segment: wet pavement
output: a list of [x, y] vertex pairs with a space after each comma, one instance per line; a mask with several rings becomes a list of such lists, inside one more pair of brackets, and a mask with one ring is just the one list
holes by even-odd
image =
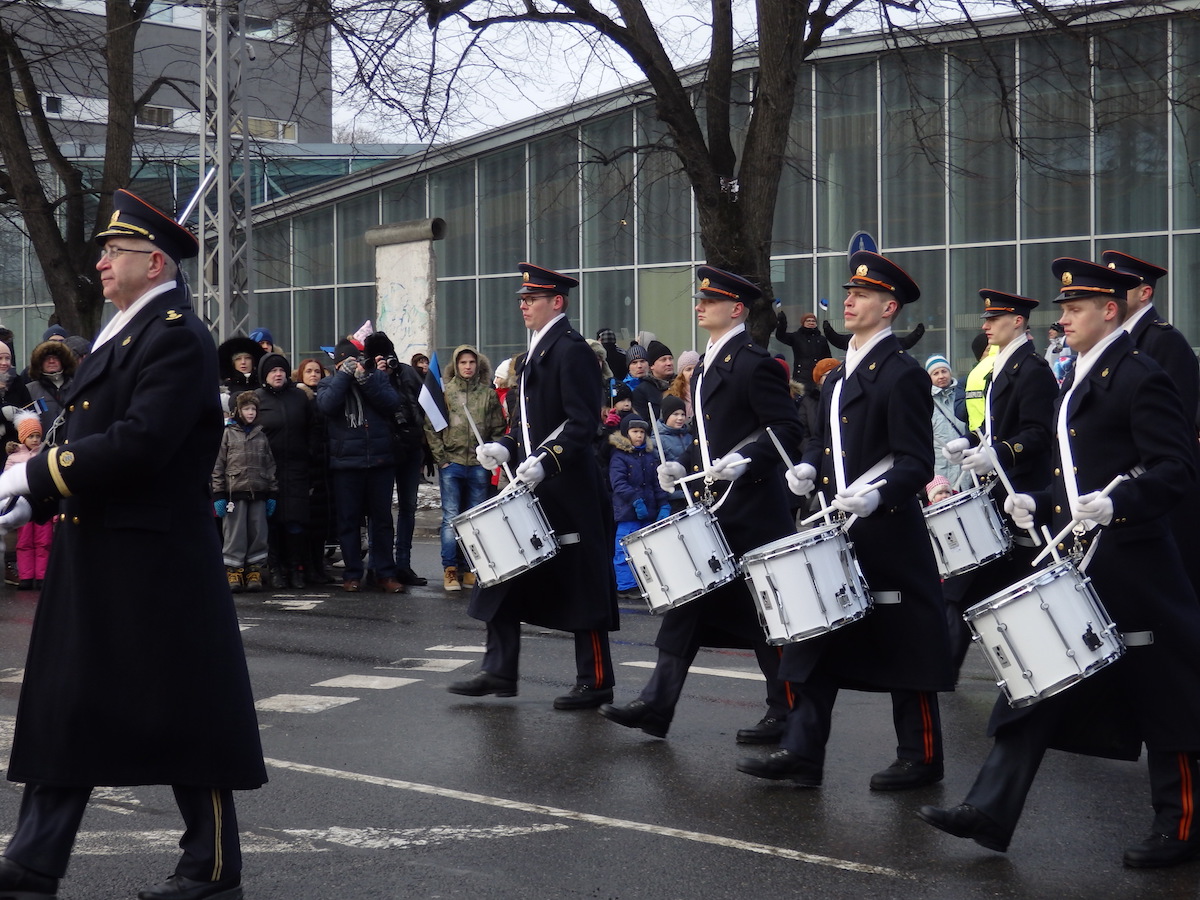
[[[432, 582], [401, 597], [317, 589], [237, 598], [271, 780], [266, 789], [238, 795], [248, 900], [317, 900], [321, 898], [955, 898], [1070, 898], [1197, 897], [1200, 863], [1164, 871], [1132, 871], [1121, 866], [1123, 846], [1143, 838], [1151, 818], [1144, 765], [1049, 753], [1010, 851], [1001, 855], [939, 833], [915, 818], [919, 805], [959, 803], [989, 745], [983, 730], [996, 691], [983, 661], [972, 649], [958, 692], [941, 697], [948, 760], [945, 783], [906, 793], [871, 793], [866, 781], [895, 756], [888, 696], [845, 692], [839, 697], [822, 788], [809, 791], [736, 773], [735, 760], [771, 749], [737, 746], [733, 734], [762, 716], [764, 690], [749, 652], [701, 651], [665, 742], [609, 723], [593, 711], [559, 712], [550, 703], [572, 683], [573, 651], [568, 635], [525, 628], [519, 697], [474, 699], [447, 694], [446, 684], [478, 671], [484, 627], [465, 616], [466, 594], [442, 591], [436, 541], [422, 536], [414, 547], [414, 566]], [[85, 820], [62, 900], [127, 898], [173, 871], [179, 822], [168, 787], [98, 790]], [[6, 589], [0, 598], [0, 746], [8, 747], [35, 593]], [[618, 703], [634, 698], [653, 666], [656, 619], [626, 603], [622, 630], [614, 636]], [[11, 828], [17, 812], [19, 786], [0, 786], [0, 832]], [[436, 529], [436, 512], [422, 518], [424, 536]]]

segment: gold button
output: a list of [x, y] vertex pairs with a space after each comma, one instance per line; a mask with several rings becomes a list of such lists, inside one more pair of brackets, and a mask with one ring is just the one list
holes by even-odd
[[68, 412], [72, 412], [75, 410], [75, 406], [76, 405], [72, 404], [68, 407]]
[[831, 453], [831, 448], [825, 448], [825, 455], [830, 455]]
[[1054, 471], [1054, 475], [1056, 476], [1060, 476], [1061, 474], [1061, 470], [1057, 467]]
[[83, 410], [88, 410], [90, 407], [90, 402], [88, 401], [84, 401], [82, 405]]
[[823, 477], [822, 479], [822, 483], [825, 484], [829, 484], [829, 478], [827, 477]]
[[1076, 436], [1077, 434], [1076, 430], [1074, 429], [1070, 429], [1069, 432], [1070, 436]]
[[1061, 506], [1056, 505], [1055, 508], [1055, 513], [1061, 513]]
[[1066, 549], [1065, 548], [1065, 544], [1063, 543], [1059, 543], [1057, 547], [1057, 549], [1061, 551]]
[[72, 523], [75, 524], [79, 524], [80, 520], [78, 516], [73, 516], [72, 519]]
[[844, 416], [841, 419], [842, 423], [848, 423], [848, 418]]

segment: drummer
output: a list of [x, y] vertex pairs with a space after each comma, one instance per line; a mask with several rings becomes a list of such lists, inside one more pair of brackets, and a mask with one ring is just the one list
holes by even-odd
[[[1000, 852], [1006, 851], [1045, 750], [1050, 747], [1105, 757], [1137, 760], [1142, 742], [1146, 744], [1154, 815], [1148, 837], [1124, 850], [1124, 864], [1134, 867], [1167, 867], [1200, 856], [1200, 823], [1193, 818], [1200, 803], [1200, 775], [1195, 758], [1200, 748], [1200, 605], [1188, 582], [1165, 514], [1197, 477], [1193, 464], [1195, 433], [1166, 374], [1149, 357], [1136, 351], [1129, 335], [1121, 329], [1126, 292], [1139, 283], [1137, 277], [1088, 261], [1060, 258], [1051, 267], [1060, 284], [1060, 322], [1079, 358], [1056, 406], [1053, 479], [1048, 489], [1011, 496], [1005, 505], [1019, 528], [1047, 521], [1058, 531], [1074, 520], [1080, 532], [1055, 547], [1061, 552], [1081, 554], [1087, 575], [1128, 646], [1124, 656], [1067, 690], [1013, 711], [1002, 695], [996, 702], [989, 727], [994, 744], [963, 804], [949, 809], [923, 806], [918, 815], [934, 827]], [[1118, 475], [1134, 475], [1103, 497], [1103, 489]]]
[[795, 683], [796, 700], [779, 750], [764, 759], [742, 758], [736, 767], [744, 773], [767, 779], [790, 779], [805, 787], [820, 786], [834, 705], [840, 688], [891, 692], [898, 747], [895, 762], [869, 779], [872, 790], [905, 790], [937, 782], [943, 778], [942, 736], [937, 691], [952, 689], [945, 610], [932, 546], [925, 528], [918, 495], [933, 476], [932, 402], [926, 370], [903, 350], [891, 330], [901, 307], [919, 298], [918, 285], [897, 264], [875, 253], [860, 251], [852, 254], [844, 310], [845, 324], [852, 334], [845, 364], [830, 375], [822, 392], [820, 440], [787, 476], [789, 488], [798, 495], [810, 492], [814, 485], [833, 496], [833, 507], [857, 517], [848, 533], [874, 598], [874, 610], [864, 618], [827, 635], [784, 646], [781, 676]]
[[561, 547], [556, 555], [512, 578], [485, 588], [478, 584], [467, 609], [470, 615], [487, 623], [487, 643], [481, 672], [469, 680], [452, 683], [447, 690], [463, 696], [516, 696], [521, 622], [573, 632], [577, 671], [571, 691], [554, 699], [555, 710], [592, 709], [612, 699], [614, 677], [607, 632], [618, 629], [618, 610], [614, 574], [610, 556], [612, 509], [591, 447], [599, 426], [600, 372], [590, 345], [567, 321], [568, 292], [579, 283], [575, 278], [523, 262], [518, 306], [530, 335], [529, 351], [514, 364], [517, 386], [508, 399], [512, 420], [510, 432], [496, 441], [484, 443], [475, 451], [480, 464], [492, 470], [513, 460], [516, 479], [534, 491]]
[[[1038, 305], [1038, 300], [985, 288], [979, 292], [984, 302], [981, 327], [996, 355], [983, 357], [994, 361], [994, 369], [984, 393], [983, 436], [1016, 491], [1031, 491], [1043, 488], [1050, 481], [1054, 405], [1059, 385], [1048, 364], [1026, 337], [1030, 314]], [[968, 607], [1027, 576], [1037, 550], [1033, 537], [1008, 521], [1014, 545], [1010, 553], [982, 567], [946, 580], [943, 587], [947, 601], [953, 660], [957, 673], [970, 644], [970, 635], [961, 613]], [[942, 451], [947, 460], [982, 478], [995, 477], [992, 455], [981, 450], [979, 437], [974, 435], [949, 441]], [[998, 483], [991, 494], [1001, 505], [1006, 493]]]
[[[660, 485], [670, 493], [685, 474], [707, 472], [709, 477], [684, 483], [694, 502], [710, 502], [733, 553], [739, 555], [794, 532], [784, 486], [782, 461], [765, 429], [769, 426], [785, 447], [799, 445], [804, 433], [789, 394], [787, 375], [765, 349], [752, 341], [745, 324], [751, 302], [761, 297], [760, 289], [738, 275], [708, 266], [700, 266], [695, 308], [699, 327], [710, 333], [707, 348], [691, 379], [695, 438], [680, 461], [659, 465]], [[614, 722], [661, 738], [666, 736], [690, 666], [701, 646], [752, 648], [767, 683], [767, 712], [760, 722], [736, 733], [738, 743], [777, 743], [791, 703], [787, 686], [778, 680], [779, 651], [767, 644], [750, 591], [743, 579], [739, 578], [665, 613], [657, 638], [658, 656], [655, 671], [637, 699], [623, 706], [604, 705], [599, 712]]]

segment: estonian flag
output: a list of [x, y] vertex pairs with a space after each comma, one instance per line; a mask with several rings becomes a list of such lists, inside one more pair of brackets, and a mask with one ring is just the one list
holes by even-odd
[[425, 376], [419, 397], [419, 401], [435, 432], [440, 432], [448, 426], [448, 412], [445, 401], [443, 388], [436, 350], [432, 354], [428, 371]]

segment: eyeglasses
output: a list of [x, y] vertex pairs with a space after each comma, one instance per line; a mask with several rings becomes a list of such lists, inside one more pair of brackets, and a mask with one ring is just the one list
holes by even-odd
[[549, 300], [553, 298], [554, 294], [547, 294], [525, 294], [520, 296], [518, 302], [520, 307], [529, 306], [539, 300], [545, 299]]
[[155, 250], [143, 250], [106, 245], [101, 251], [101, 257], [111, 261], [114, 260], [124, 253], [129, 253], [150, 254], [156, 252]]

